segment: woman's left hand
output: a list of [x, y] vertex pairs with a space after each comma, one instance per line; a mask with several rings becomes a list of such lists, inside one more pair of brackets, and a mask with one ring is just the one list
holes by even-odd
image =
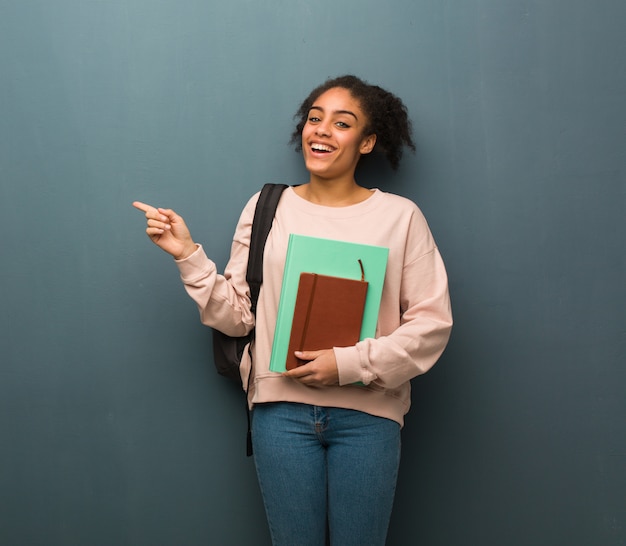
[[307, 386], [314, 387], [321, 387], [334, 386], [339, 384], [339, 376], [335, 354], [331, 348], [326, 350], [298, 352], [295, 353], [298, 359], [307, 361], [307, 363], [290, 370], [283, 373], [284, 376], [289, 377]]

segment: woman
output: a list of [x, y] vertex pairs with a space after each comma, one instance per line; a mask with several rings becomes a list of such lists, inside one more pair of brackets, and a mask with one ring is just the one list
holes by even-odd
[[[264, 280], [256, 314], [256, 337], [251, 359], [242, 362], [242, 375], [253, 374], [247, 394], [253, 410], [252, 431], [255, 463], [274, 546], [324, 545], [327, 526], [332, 546], [384, 545], [392, 508], [400, 454], [400, 431], [410, 404], [410, 379], [427, 371], [441, 355], [447, 343], [452, 323], [445, 267], [423, 216], [415, 204], [402, 197], [357, 185], [354, 172], [361, 157], [379, 147], [396, 169], [404, 146], [414, 149], [409, 119], [403, 103], [395, 95], [350, 75], [329, 80], [309, 94], [297, 113], [299, 121], [292, 139], [301, 148], [309, 175], [308, 183], [288, 188], [281, 198], [264, 254]], [[282, 374], [268, 371], [288, 237], [292, 233], [389, 247], [389, 257], [375, 339], [366, 339], [353, 346], [296, 354], [305, 364]], [[187, 291], [198, 304], [202, 322], [233, 336], [244, 335], [255, 325], [245, 279], [251, 225], [258, 194], [252, 197], [242, 212], [235, 234], [230, 259], [223, 276], [192, 238], [182, 218], [173, 211], [135, 202], [134, 206], [147, 214], [147, 233], [152, 241], [175, 258]]]

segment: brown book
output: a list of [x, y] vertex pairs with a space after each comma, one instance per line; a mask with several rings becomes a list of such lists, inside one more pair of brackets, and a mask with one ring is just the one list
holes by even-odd
[[298, 288], [286, 364], [286, 369], [289, 370], [305, 363], [295, 357], [294, 351], [310, 351], [350, 346], [359, 342], [368, 284], [365, 280], [357, 280], [311, 273], [301, 273]]

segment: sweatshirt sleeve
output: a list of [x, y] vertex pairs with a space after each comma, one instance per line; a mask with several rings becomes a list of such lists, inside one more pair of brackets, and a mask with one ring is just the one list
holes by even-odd
[[399, 297], [398, 307], [400, 311], [399, 320], [391, 318], [388, 311], [379, 318], [380, 336], [375, 339], [366, 339], [351, 347], [334, 349], [338, 367], [340, 384], [347, 385], [360, 382], [366, 385], [372, 384], [389, 389], [396, 388], [418, 375], [425, 373], [434, 365], [445, 349], [452, 328], [452, 318], [446, 270], [443, 261], [425, 221], [420, 214], [409, 230], [400, 279], [391, 280], [390, 291]]
[[215, 328], [231, 336], [244, 336], [254, 327], [254, 316], [250, 309], [250, 295], [246, 277], [251, 228], [257, 194], [248, 202], [241, 215], [233, 238], [230, 257], [223, 275], [217, 272], [216, 264], [206, 256], [203, 247], [199, 244], [196, 251], [185, 259], [176, 261], [185, 290], [197, 304], [202, 324]]

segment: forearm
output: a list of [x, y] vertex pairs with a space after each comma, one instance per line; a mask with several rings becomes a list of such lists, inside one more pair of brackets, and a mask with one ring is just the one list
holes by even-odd
[[183, 260], [176, 260], [185, 289], [190, 297], [196, 302], [202, 323], [220, 330], [229, 335], [236, 336], [244, 335], [254, 326], [254, 318], [251, 312], [247, 284], [232, 277], [229, 279], [222, 275], [218, 274], [215, 263], [207, 257], [200, 244], [195, 251]]
[[452, 325], [452, 317], [446, 272], [439, 252], [435, 249], [405, 267], [399, 295], [400, 307], [407, 307], [402, 314], [393, 318], [393, 298], [388, 298], [379, 318], [379, 334], [377, 339], [367, 339], [360, 342], [354, 347], [335, 349], [341, 385], [359, 381], [365, 384], [374, 383], [386, 388], [394, 388], [416, 376], [425, 373], [435, 364], [445, 348], [449, 338]]

